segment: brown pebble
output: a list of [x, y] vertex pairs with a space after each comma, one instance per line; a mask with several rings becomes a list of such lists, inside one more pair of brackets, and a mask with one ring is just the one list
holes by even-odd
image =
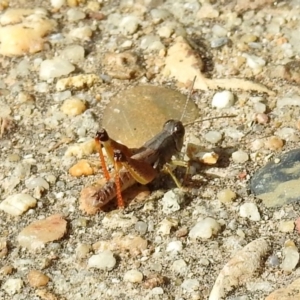
[[95, 172], [94, 168], [91, 167], [90, 163], [86, 160], [81, 160], [79, 161], [69, 169], [69, 174], [72, 176], [77, 177], [84, 176], [93, 175]]
[[265, 147], [268, 149], [273, 150], [281, 150], [283, 146], [284, 145], [283, 140], [276, 136], [274, 136], [270, 137], [265, 143]]
[[269, 120], [269, 119], [268, 115], [267, 115], [263, 113], [258, 113], [256, 116], [256, 121], [261, 124], [266, 124]]
[[39, 287], [47, 285], [47, 284], [49, 281], [49, 277], [41, 272], [37, 270], [32, 270], [28, 273], [27, 278], [29, 282], [29, 285], [32, 287]]
[[4, 265], [0, 270], [0, 274], [7, 275], [8, 275], [12, 274], [13, 270], [13, 266], [9, 265]]
[[45, 289], [38, 289], [36, 292], [36, 293], [41, 299], [46, 300], [58, 300], [58, 299], [54, 294], [50, 292]]
[[183, 237], [187, 235], [188, 233], [188, 229], [187, 227], [183, 227], [179, 229], [176, 231], [176, 236], [180, 238], [181, 237]]
[[67, 228], [67, 223], [60, 214], [56, 214], [49, 217], [45, 219], [36, 221], [32, 223], [23, 229], [18, 235], [17, 239], [21, 247], [24, 247], [30, 250], [35, 250], [41, 248], [43, 248], [46, 243], [49, 242], [61, 239], [66, 232]]
[[84, 102], [80, 99], [75, 97], [73, 97], [64, 101], [63, 105], [61, 107], [61, 111], [65, 114], [69, 116], [76, 116], [81, 114], [86, 110], [86, 106]]

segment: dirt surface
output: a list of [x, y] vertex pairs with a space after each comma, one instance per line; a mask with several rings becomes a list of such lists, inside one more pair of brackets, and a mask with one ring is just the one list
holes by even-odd
[[[300, 274], [297, 264], [289, 271], [283, 270], [282, 261], [298, 252], [299, 232], [292, 226], [286, 231], [278, 225], [296, 222], [300, 212], [298, 203], [287, 204], [281, 207], [266, 208], [249, 190], [249, 181], [256, 170], [281, 153], [299, 147], [299, 67], [299, 25], [300, 1], [278, 2], [276, 6], [268, 1], [254, 1], [249, 8], [240, 1], [198, 1], [157, 1], [74, 1], [70, 1], [59, 9], [44, 1], [9, 1], [9, 8], [45, 8], [48, 18], [57, 24], [43, 36], [42, 50], [25, 52], [20, 55], [0, 55], [1, 72], [0, 79], [0, 201], [20, 193], [28, 194], [37, 200], [36, 207], [28, 204], [27, 211], [16, 217], [0, 209], [0, 299], [177, 299], [208, 299], [213, 286], [221, 270], [237, 251], [256, 239], [265, 238], [270, 248], [261, 258], [261, 265], [236, 281], [229, 293], [225, 292], [224, 299], [263, 299], [273, 291], [292, 283]], [[218, 117], [222, 115], [237, 115], [233, 118], [217, 119], [195, 123], [186, 127], [183, 156], [188, 142], [216, 150], [220, 157], [217, 165], [204, 167], [196, 162], [191, 163], [190, 177], [184, 188], [184, 196], [178, 199], [179, 208], [167, 208], [169, 199], [163, 198], [166, 192], [175, 189], [175, 183], [165, 174], [149, 185], [150, 194], [131, 201], [123, 211], [117, 209], [115, 200], [106, 210], [90, 216], [79, 209], [80, 191], [103, 176], [97, 154], [92, 143], [96, 132], [100, 129], [104, 109], [119, 91], [138, 85], [149, 84], [179, 90], [187, 95], [193, 78], [189, 77], [182, 66], [182, 77], [171, 78], [164, 72], [169, 48], [180, 41], [175, 39], [181, 36], [193, 51], [191, 56], [204, 64], [197, 69], [208, 80], [193, 91], [190, 100], [197, 104], [201, 118]], [[20, 247], [17, 236], [29, 224], [59, 213], [67, 222], [67, 230], [62, 239], [45, 244], [43, 248], [36, 250]], [[72, 63], [70, 70], [57, 76], [40, 76], [41, 65], [46, 60], [58, 56]], [[57, 80], [81, 74], [96, 74], [97, 80], [77, 87], [73, 83], [62, 91], [57, 88]], [[198, 235], [194, 238], [190, 234], [195, 225], [208, 217], [216, 221], [214, 234], [205, 238]], [[234, 94], [234, 103], [222, 109], [211, 106], [214, 93], [229, 89]], [[91, 165], [93, 175], [76, 177], [70, 175], [68, 170], [81, 159], [86, 159]], [[33, 270], [38, 270], [49, 277], [40, 288], [26, 276]], [[81, 98], [80, 109], [61, 108], [65, 100], [72, 97]], [[244, 203], [254, 203], [259, 214], [246, 216], [240, 212]], [[61, 53], [72, 44], [84, 48], [84, 56], [73, 52]], [[270, 92], [260, 93], [251, 84], [248, 89], [245, 80], [261, 84]], [[221, 133], [221, 138], [214, 143], [205, 135], [212, 131]], [[235, 194], [234, 200], [221, 198], [219, 193], [227, 189]], [[73, 29], [86, 27], [90, 29], [77, 38], [72, 35]], [[238, 150], [249, 155], [246, 160], [231, 157]], [[103, 268], [90, 259], [99, 254]], [[116, 55], [124, 52], [134, 53], [124, 59]], [[147, 128], [147, 118], [140, 120], [140, 128]], [[75, 4], [76, 13], [68, 14], [71, 4]], [[178, 169], [177, 177], [184, 178], [184, 170]], [[284, 251], [288, 245], [295, 250], [292, 254]], [[60, 65], [59, 70], [67, 70], [70, 66]], [[130, 270], [139, 271], [130, 278]], [[235, 81], [230, 78], [237, 78], [245, 81]], [[268, 139], [277, 136], [277, 141]], [[210, 47], [219, 43], [221, 47]]]

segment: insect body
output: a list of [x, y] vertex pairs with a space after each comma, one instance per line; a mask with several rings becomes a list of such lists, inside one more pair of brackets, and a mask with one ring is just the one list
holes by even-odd
[[117, 196], [119, 206], [125, 206], [120, 192], [131, 186], [136, 182], [146, 184], [152, 181], [161, 170], [165, 169], [171, 174], [177, 185], [180, 185], [168, 166], [172, 156], [178, 154], [182, 149], [185, 130], [181, 121], [173, 120], [168, 120], [164, 125], [162, 131], [160, 132], [138, 149], [130, 149], [123, 145], [109, 138], [105, 130], [98, 132], [95, 139], [98, 146], [101, 161], [104, 162], [101, 146], [100, 143], [104, 147], [109, 158], [114, 165], [116, 173], [114, 178], [109, 178], [109, 174], [105, 166], [104, 171], [105, 176], [108, 180], [105, 185], [101, 187], [97, 186], [91, 186], [83, 189], [81, 193], [81, 203], [84, 202], [86, 207], [93, 207], [93, 212], [99, 209], [115, 197]]

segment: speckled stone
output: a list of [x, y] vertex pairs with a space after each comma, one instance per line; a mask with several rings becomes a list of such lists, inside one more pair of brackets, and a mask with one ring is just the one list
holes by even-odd
[[279, 164], [272, 161], [256, 172], [251, 180], [250, 186], [251, 190], [259, 199], [263, 200], [263, 203], [268, 207], [281, 206], [288, 203], [299, 201], [300, 171], [300, 150], [299, 148], [283, 154], [279, 157]]

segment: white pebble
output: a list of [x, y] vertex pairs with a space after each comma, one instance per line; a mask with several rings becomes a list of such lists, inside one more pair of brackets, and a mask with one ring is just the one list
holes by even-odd
[[214, 144], [218, 143], [221, 139], [222, 138], [222, 134], [218, 131], [211, 131], [207, 132], [204, 136], [204, 137], [206, 141], [211, 143]]
[[147, 36], [146, 36], [141, 39], [140, 46], [143, 50], [150, 51], [157, 51], [165, 48], [163, 44], [161, 42], [159, 36], [149, 35]]
[[266, 61], [260, 57], [253, 55], [251, 55], [244, 53], [245, 54], [241, 55], [247, 59], [247, 65], [252, 69], [259, 69], [266, 65]]
[[201, 238], [206, 239], [211, 237], [219, 232], [221, 228], [220, 224], [214, 219], [209, 217], [207, 217], [199, 222], [190, 230], [189, 235], [190, 238], [193, 239]]
[[171, 228], [176, 228], [178, 225], [178, 220], [177, 220], [173, 218], [167, 218], [163, 220], [159, 223], [160, 226], [158, 230], [157, 229], [157, 233], [159, 233], [163, 235], [169, 235], [171, 230]]
[[154, 295], [160, 295], [164, 294], [164, 290], [160, 287], [155, 287], [151, 290], [151, 294]]
[[82, 26], [84, 27], [75, 28], [71, 30], [70, 29], [69, 36], [71, 38], [73, 38], [78, 40], [89, 41], [93, 33], [93, 32], [90, 26]]
[[247, 161], [248, 161], [249, 157], [249, 156], [245, 151], [239, 150], [232, 153], [232, 158], [235, 163], [243, 163]]
[[154, 22], [154, 23], [158, 23], [165, 19], [167, 19], [171, 14], [169, 10], [163, 9], [152, 9], [150, 12], [150, 14]]
[[227, 35], [227, 30], [223, 27], [219, 26], [221, 25], [215, 24], [212, 28], [212, 32], [215, 36], [220, 37], [226, 37]]
[[166, 251], [169, 252], [174, 252], [174, 253], [182, 251], [183, 247], [182, 242], [180, 241], [174, 241], [170, 242], [167, 246]]
[[255, 203], [244, 203], [240, 208], [240, 216], [244, 218], [248, 218], [252, 221], [258, 221], [261, 219], [260, 214], [257, 207]]
[[104, 270], [111, 270], [115, 267], [116, 263], [116, 260], [112, 252], [108, 250], [106, 250], [96, 255], [91, 256], [88, 261], [88, 267], [90, 268], [92, 267]]
[[212, 107], [215, 107], [219, 109], [232, 107], [231, 106], [234, 104], [234, 96], [232, 92], [228, 91], [221, 91], [223, 92], [218, 92], [213, 96], [212, 103]]
[[13, 295], [20, 292], [21, 290], [23, 285], [23, 281], [21, 279], [17, 279], [11, 278], [4, 283], [2, 287], [8, 295]]
[[64, 0], [51, 0], [51, 4], [54, 8], [58, 9], [65, 5], [66, 3], [66, 1]]
[[75, 68], [71, 63], [66, 60], [56, 57], [56, 58], [44, 60], [41, 64], [40, 67], [40, 79], [44, 80], [48, 80], [48, 79], [60, 77], [66, 75], [67, 75], [75, 70]]
[[253, 107], [255, 112], [258, 113], [264, 113], [266, 110], [266, 104], [265, 104], [261, 102], [256, 102], [258, 103], [254, 103]]
[[173, 29], [171, 26], [164, 26], [162, 27], [157, 30], [157, 34], [162, 38], [169, 38], [172, 34], [174, 30]]
[[37, 202], [36, 199], [27, 194], [23, 194], [21, 193], [19, 194], [11, 195], [7, 197], [4, 201], [2, 201], [0, 205], [0, 209], [11, 215], [16, 216], [22, 215], [25, 212], [30, 208], [35, 207]]
[[61, 51], [60, 56], [61, 58], [75, 63], [84, 60], [84, 57], [85, 51], [83, 47], [79, 45], [69, 45]]
[[164, 194], [164, 196], [162, 199], [163, 205], [163, 209], [162, 209], [165, 214], [170, 214], [176, 211], [180, 210], [180, 204], [183, 200], [183, 193], [180, 192], [179, 189], [174, 189], [176, 190], [171, 190]]
[[47, 190], [49, 189], [49, 185], [47, 181], [41, 177], [37, 177], [35, 178], [31, 178], [27, 180], [25, 180], [25, 186], [29, 189], [33, 189], [37, 187], [41, 187]]
[[186, 263], [183, 259], [178, 259], [173, 262], [172, 267], [173, 272], [179, 275], [183, 276], [188, 271], [188, 267]]
[[129, 282], [134, 283], [138, 283], [142, 282], [143, 278], [143, 274], [137, 270], [131, 270], [127, 271], [124, 275], [123, 280]]
[[199, 281], [196, 279], [186, 279], [186, 281], [185, 279], [181, 285], [181, 287], [187, 291], [188, 292], [192, 292], [198, 289], [199, 287]]
[[283, 256], [284, 258], [282, 262], [281, 267], [284, 271], [288, 272], [292, 272], [295, 268], [297, 265], [299, 261], [299, 253], [297, 248], [293, 242], [291, 241], [287, 241], [283, 250]]
[[134, 34], [137, 30], [139, 25], [139, 19], [135, 16], [126, 16], [122, 18], [119, 24], [119, 27], [122, 34], [126, 35], [130, 35]]
[[71, 8], [67, 11], [67, 15], [68, 21], [73, 22], [75, 22], [81, 20], [85, 18], [85, 13], [80, 10], [76, 8]]

